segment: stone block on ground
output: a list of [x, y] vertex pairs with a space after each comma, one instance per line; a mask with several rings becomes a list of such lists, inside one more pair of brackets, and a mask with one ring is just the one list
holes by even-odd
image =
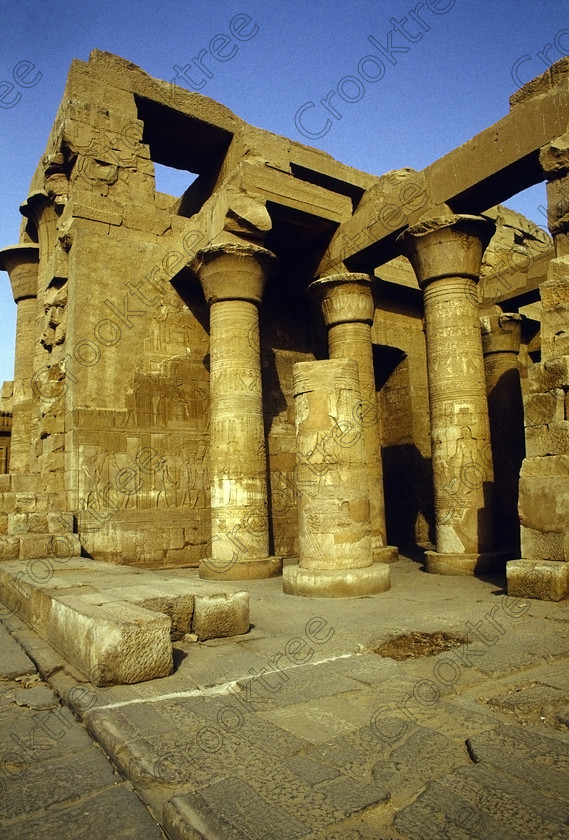
[[509, 561], [506, 566], [507, 582], [507, 594], [511, 596], [543, 600], [560, 601], [569, 595], [569, 563], [561, 561], [540, 561], [521, 559]]
[[244, 634], [249, 630], [249, 594], [244, 591], [229, 593], [198, 579], [166, 579], [158, 573], [114, 566], [80, 557], [73, 557], [59, 564], [46, 557], [0, 564], [0, 596], [8, 609], [18, 615], [81, 672], [91, 679], [93, 673], [97, 673], [97, 684], [132, 683], [170, 675], [172, 668], [172, 642], [181, 639], [189, 632], [194, 632], [200, 641]]
[[249, 632], [249, 594], [245, 590], [232, 593], [216, 592], [196, 594], [194, 604], [194, 612], [192, 622], [192, 632], [202, 641], [209, 639], [239, 635]]

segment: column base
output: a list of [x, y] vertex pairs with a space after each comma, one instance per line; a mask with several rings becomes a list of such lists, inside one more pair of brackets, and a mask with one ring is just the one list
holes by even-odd
[[472, 553], [439, 553], [435, 551], [425, 551], [425, 563], [426, 571], [431, 574], [471, 576], [479, 574], [499, 574], [504, 572], [508, 554], [504, 552]]
[[361, 569], [323, 570], [302, 568], [298, 566], [287, 566], [283, 571], [283, 591], [287, 594], [309, 597], [332, 598], [338, 598], [361, 597], [376, 594], [390, 589], [390, 570], [388, 564], [379, 564]]
[[555, 601], [559, 601], [569, 596], [569, 561], [557, 561], [516, 559], [506, 563], [507, 587], [507, 595], [516, 597]]
[[399, 558], [399, 554], [398, 547], [389, 545], [385, 546], [374, 546], [372, 543], [372, 555], [373, 563], [385, 563], [389, 564], [397, 562]]
[[282, 557], [272, 556], [267, 558], [255, 559], [240, 561], [229, 567], [226, 561], [221, 562], [211, 558], [206, 558], [199, 563], [199, 578], [210, 580], [246, 580], [265, 579], [282, 575]]

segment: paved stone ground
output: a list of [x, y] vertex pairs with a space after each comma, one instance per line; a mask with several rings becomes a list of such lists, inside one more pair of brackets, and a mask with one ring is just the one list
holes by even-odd
[[[280, 579], [250, 582], [252, 630], [244, 636], [201, 643], [176, 642], [177, 669], [170, 677], [141, 684], [100, 689], [86, 682], [14, 617], [5, 620], [13, 635], [3, 669], [1, 730], [8, 774], [2, 838], [160, 837], [155, 818], [172, 840], [421, 840], [515, 840], [569, 838], [569, 604], [507, 599], [499, 581], [427, 575], [410, 559], [392, 565], [392, 590], [373, 597], [353, 600], [306, 599], [282, 594]], [[51, 715], [60, 722], [60, 738], [45, 736], [46, 747], [18, 778], [17, 756], [7, 756], [17, 726], [37, 726], [37, 715]], [[394, 635], [443, 632], [455, 637], [454, 646], [436, 655], [393, 660], [373, 651]], [[58, 702], [34, 676], [13, 639], [18, 640], [39, 665], [40, 672], [111, 759], [117, 774], [69, 711], [56, 704], [39, 712], [37, 704]], [[18, 705], [28, 692], [37, 708]], [[172, 579], [190, 577], [194, 572], [172, 571]]]
[[113, 838], [146, 838], [160, 840], [164, 835], [128, 783], [115, 770], [102, 751], [72, 714], [39, 676], [34, 664], [4, 627], [0, 625], [0, 837], [4, 840], [55, 840], [105, 840]]

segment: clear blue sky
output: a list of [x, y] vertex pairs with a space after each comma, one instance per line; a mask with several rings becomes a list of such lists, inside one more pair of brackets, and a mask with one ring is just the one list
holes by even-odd
[[[0, 53], [0, 82], [13, 83], [14, 67], [23, 84], [0, 87], [0, 143], [3, 183], [0, 192], [0, 247], [18, 242], [20, 217], [18, 206], [26, 197], [31, 176], [45, 147], [72, 58], [87, 60], [91, 49], [100, 48], [127, 58], [158, 78], [175, 79], [175, 64], [182, 70], [218, 35], [230, 33], [230, 21], [242, 13], [253, 21], [240, 35], [256, 34], [237, 42], [239, 48], [229, 60], [203, 59], [214, 74], [208, 79], [195, 70], [178, 80], [182, 86], [202, 85], [200, 92], [224, 104], [250, 123], [321, 148], [343, 162], [378, 175], [405, 166], [420, 169], [507, 114], [509, 97], [521, 83], [545, 71], [547, 64], [569, 53], [569, 8], [567, 0], [427, 0], [420, 6], [416, 0], [221, 0], [89, 0], [2, 0], [2, 45]], [[12, 378], [15, 313], [7, 274], [0, 273], [0, 381]], [[542, 225], [544, 219], [537, 206], [546, 202], [542, 185], [508, 203]], [[345, 96], [328, 97], [333, 114], [319, 104], [302, 112], [301, 122], [305, 135], [295, 126], [295, 114], [308, 102], [318, 103], [339, 85]], [[158, 179], [159, 189], [179, 195], [186, 181]], [[233, 50], [221, 40], [216, 42], [222, 56]], [[518, 61], [517, 83], [511, 73]]]

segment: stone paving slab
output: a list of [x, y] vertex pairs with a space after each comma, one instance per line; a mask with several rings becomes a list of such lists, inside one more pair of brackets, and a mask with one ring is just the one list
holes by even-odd
[[[555, 794], [569, 799], [569, 744], [522, 728], [510, 726], [501, 726], [489, 732], [481, 733], [467, 739], [467, 746], [473, 761], [490, 765], [503, 774], [515, 778], [522, 778], [536, 790], [540, 790], [546, 794]], [[523, 776], [519, 771], [523, 765]]]
[[0, 677], [4, 679], [12, 679], [18, 676], [36, 673], [35, 665], [25, 653], [19, 644], [15, 641], [0, 621]]
[[40, 680], [31, 662], [20, 648], [20, 656], [16, 655], [14, 647], [17, 643], [0, 624], [0, 651], [8, 650], [11, 656], [0, 660], [0, 835], [3, 840], [83, 840], [134, 840], [143, 837], [147, 840], [165, 840], [162, 831], [127, 783], [119, 776], [97, 746], [67, 708], [61, 706], [54, 692]]
[[81, 798], [57, 809], [53, 808], [39, 814], [33, 813], [10, 825], [2, 826], [2, 836], [3, 840], [67, 840], [140, 840], [166, 840], [164, 833], [142, 805], [130, 788], [123, 783]]
[[[435, 579], [402, 562], [391, 567], [395, 586], [400, 573], [408, 586], [405, 612], [398, 603], [367, 599], [346, 603], [302, 603], [296, 615], [274, 581], [256, 581], [250, 593], [254, 630], [245, 636], [194, 644], [180, 639], [177, 671], [172, 676], [142, 684], [101, 689], [85, 683], [77, 687], [92, 701], [74, 704], [92, 734], [174, 840], [226, 839], [233, 840], [295, 836], [307, 840], [497, 840], [510, 837], [562, 837], [567, 833], [566, 794], [569, 730], [551, 718], [522, 727], [515, 715], [515, 694], [530, 709], [542, 700], [561, 700], [567, 692], [564, 641], [569, 622], [566, 606], [540, 603], [511, 619], [493, 645], [475, 640], [481, 656], [473, 655], [474, 642], [436, 657], [396, 661], [372, 653], [372, 647], [404, 630], [460, 632], [501, 603], [494, 583], [466, 579], [467, 594], [478, 592], [479, 600], [464, 606]], [[65, 664], [52, 674], [66, 697], [77, 700]], [[321, 645], [308, 638], [307, 627], [315, 615], [322, 623], [322, 639], [331, 626], [335, 631]], [[439, 665], [447, 655], [460, 665], [460, 674]], [[368, 648], [353, 643], [358, 634], [372, 640]], [[292, 655], [307, 661], [294, 666], [284, 651]], [[462, 581], [450, 581], [458, 593]], [[521, 797], [525, 812], [515, 803]], [[491, 626], [483, 625], [489, 639]]]
[[394, 826], [403, 838], [413, 840], [420, 837], [426, 840], [439, 840], [443, 838], [467, 840], [532, 840], [536, 838], [547, 840], [566, 840], [569, 829], [569, 790], [562, 799], [536, 791], [526, 780], [527, 762], [517, 760], [517, 775], [512, 778], [505, 777], [494, 768], [481, 765], [461, 769], [439, 781], [429, 782], [424, 792], [410, 805], [403, 809], [395, 816]]

